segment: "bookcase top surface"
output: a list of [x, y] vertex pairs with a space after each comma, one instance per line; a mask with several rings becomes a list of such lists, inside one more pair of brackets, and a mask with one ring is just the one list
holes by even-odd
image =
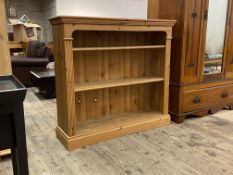
[[58, 16], [50, 18], [51, 25], [52, 24], [81, 24], [100, 25], [117, 25], [134, 26], [162, 26], [171, 27], [175, 25], [176, 21], [176, 20], [157, 19], [136, 19], [118, 18], [110, 18], [94, 17], [76, 16]]

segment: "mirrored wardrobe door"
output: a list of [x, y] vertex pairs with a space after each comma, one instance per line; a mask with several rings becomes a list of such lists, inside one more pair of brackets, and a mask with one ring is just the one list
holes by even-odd
[[228, 0], [209, 0], [208, 17], [207, 25], [206, 38], [205, 54], [204, 63], [204, 80], [208, 81], [209, 80], [221, 78], [222, 66], [223, 65], [225, 38], [227, 19], [228, 4]]

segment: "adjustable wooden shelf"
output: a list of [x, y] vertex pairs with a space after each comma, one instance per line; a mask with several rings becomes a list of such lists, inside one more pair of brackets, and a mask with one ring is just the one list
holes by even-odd
[[176, 22], [173, 20], [138, 20], [116, 19], [77, 17], [57, 17], [50, 19], [53, 26], [56, 75], [56, 86], [58, 118], [57, 137], [69, 151], [70, 150], [116, 137], [152, 128], [160, 127], [170, 123], [170, 117], [168, 113], [168, 97], [169, 77], [170, 55], [170, 48], [172, 36], [172, 27]]

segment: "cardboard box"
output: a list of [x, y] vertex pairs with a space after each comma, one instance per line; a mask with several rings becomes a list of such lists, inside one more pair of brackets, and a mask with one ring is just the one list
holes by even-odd
[[27, 42], [33, 40], [40, 40], [41, 38], [41, 26], [37, 25], [39, 24], [25, 23], [18, 23], [12, 20], [10, 25], [14, 26], [13, 27], [13, 33], [14, 41], [23, 42]]

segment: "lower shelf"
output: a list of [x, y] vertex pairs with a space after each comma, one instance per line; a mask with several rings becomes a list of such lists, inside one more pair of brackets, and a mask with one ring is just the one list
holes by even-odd
[[77, 130], [76, 132], [78, 136], [81, 136], [98, 132], [106, 131], [106, 130], [114, 128], [118, 128], [120, 129], [121, 127], [128, 126], [133, 124], [142, 122], [144, 121], [153, 120], [156, 118], [160, 119], [160, 118], [162, 114], [158, 112], [139, 112], [135, 113], [122, 113], [115, 115], [110, 116], [89, 121], [84, 123], [77, 126]]
[[75, 84], [74, 90], [75, 92], [79, 92], [91, 90], [94, 90], [106, 88], [120, 87], [123, 86], [136, 85], [150, 83], [160, 82], [164, 81], [164, 78], [160, 77], [143, 77], [139, 78], [132, 78], [117, 80], [111, 80], [105, 81], [91, 82], [81, 83]]
[[149, 129], [160, 127], [170, 124], [170, 115], [164, 115], [158, 112], [138, 112], [136, 113], [122, 113], [115, 116], [111, 116], [103, 118], [96, 120], [92, 120], [79, 125], [77, 127], [76, 135], [71, 137], [67, 136], [62, 130], [61, 128], [57, 127], [57, 137], [64, 145], [68, 150], [72, 150], [78, 148], [93, 144], [113, 138], [118, 137], [125, 135], [142, 131]]

